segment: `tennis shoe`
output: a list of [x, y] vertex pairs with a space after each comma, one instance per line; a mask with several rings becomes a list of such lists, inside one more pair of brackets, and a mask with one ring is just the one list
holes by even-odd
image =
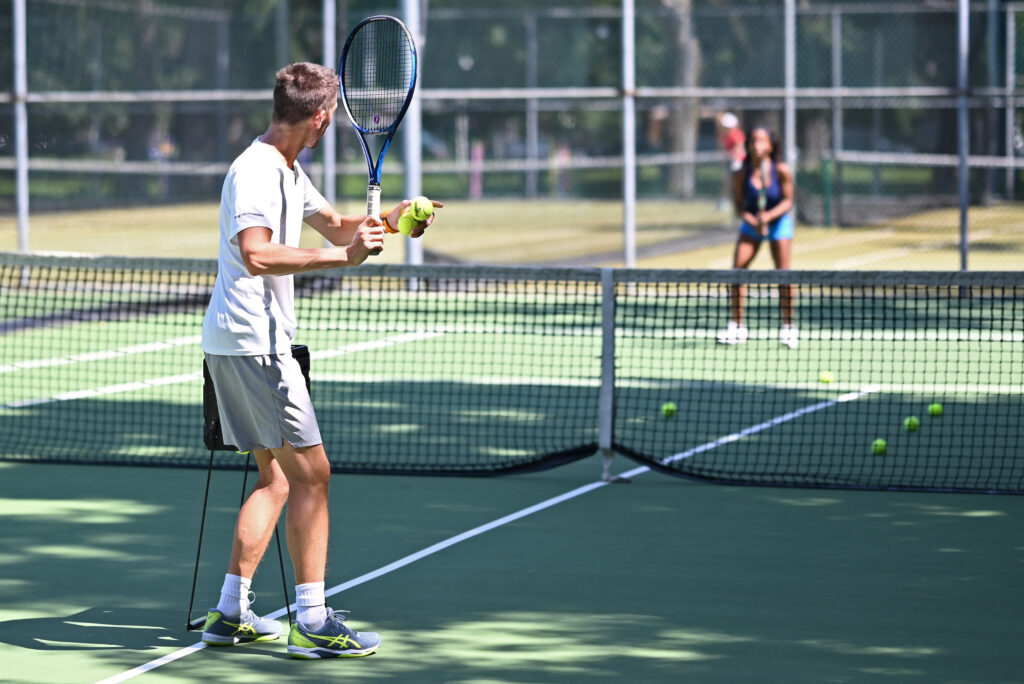
[[210, 609], [202, 637], [204, 643], [211, 646], [227, 646], [245, 643], [274, 640], [280, 636], [282, 628], [279, 622], [258, 617], [252, 610], [246, 610], [238, 616], [227, 616], [215, 609]]
[[372, 632], [360, 632], [350, 629], [345, 623], [346, 617], [328, 608], [327, 620], [321, 628], [315, 631], [308, 630], [297, 621], [293, 623], [288, 640], [288, 652], [291, 657], [301, 659], [317, 659], [341, 657], [357, 657], [371, 655], [377, 650], [381, 642], [380, 634]]
[[730, 321], [725, 329], [719, 335], [717, 339], [719, 344], [734, 345], [743, 344], [747, 342], [749, 337], [749, 330], [743, 325], [734, 321]]
[[799, 338], [798, 329], [794, 326], [784, 324], [780, 330], [780, 344], [791, 349], [796, 349], [799, 344]]

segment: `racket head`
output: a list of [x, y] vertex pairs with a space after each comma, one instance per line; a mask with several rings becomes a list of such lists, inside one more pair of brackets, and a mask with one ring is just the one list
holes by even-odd
[[415, 45], [411, 34], [405, 25], [394, 16], [376, 15], [364, 19], [353, 28], [344, 45], [339, 66], [340, 94], [344, 108], [353, 126], [361, 133], [369, 135], [392, 135], [405, 115], [414, 93], [417, 75], [417, 58]]

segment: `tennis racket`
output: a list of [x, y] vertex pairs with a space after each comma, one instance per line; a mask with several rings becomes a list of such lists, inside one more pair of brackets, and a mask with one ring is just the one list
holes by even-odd
[[[760, 167], [761, 171], [761, 186], [758, 192], [758, 201], [759, 219], [761, 214], [766, 210], [767, 202], [767, 187], [769, 182], [770, 170], [770, 161], [768, 157], [763, 157]], [[763, 226], [759, 226], [759, 229], [763, 230]]]
[[[379, 216], [381, 185], [381, 166], [392, 139], [409, 106], [414, 92], [417, 73], [417, 59], [415, 46], [411, 34], [403, 23], [394, 17], [381, 15], [368, 17], [355, 26], [344, 44], [339, 67], [341, 100], [360, 142], [368, 166], [367, 216]], [[371, 147], [370, 137], [383, 141]], [[379, 253], [381, 249], [374, 249], [373, 254]]]

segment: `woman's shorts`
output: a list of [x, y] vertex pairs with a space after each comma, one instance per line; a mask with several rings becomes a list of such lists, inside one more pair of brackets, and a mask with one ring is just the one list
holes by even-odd
[[322, 440], [312, 403], [299, 364], [291, 354], [247, 356], [230, 356], [206, 354], [205, 356], [217, 397], [217, 403], [224, 443], [234, 445], [242, 452], [258, 449], [280, 448], [284, 442], [300, 448], [321, 444]]
[[770, 241], [776, 241], [786, 239], [793, 239], [794, 235], [794, 222], [791, 214], [787, 213], [775, 221], [768, 224], [769, 232], [767, 236], [762, 235], [755, 226], [742, 222], [740, 228], [740, 234], [748, 237], [757, 241], [761, 241], [767, 237]]

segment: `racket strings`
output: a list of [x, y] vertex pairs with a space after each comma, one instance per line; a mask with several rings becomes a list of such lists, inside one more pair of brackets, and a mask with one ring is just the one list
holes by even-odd
[[410, 93], [415, 67], [414, 49], [406, 32], [395, 21], [368, 22], [354, 35], [343, 58], [342, 93], [352, 119], [359, 127], [370, 133], [386, 133], [400, 117]]

